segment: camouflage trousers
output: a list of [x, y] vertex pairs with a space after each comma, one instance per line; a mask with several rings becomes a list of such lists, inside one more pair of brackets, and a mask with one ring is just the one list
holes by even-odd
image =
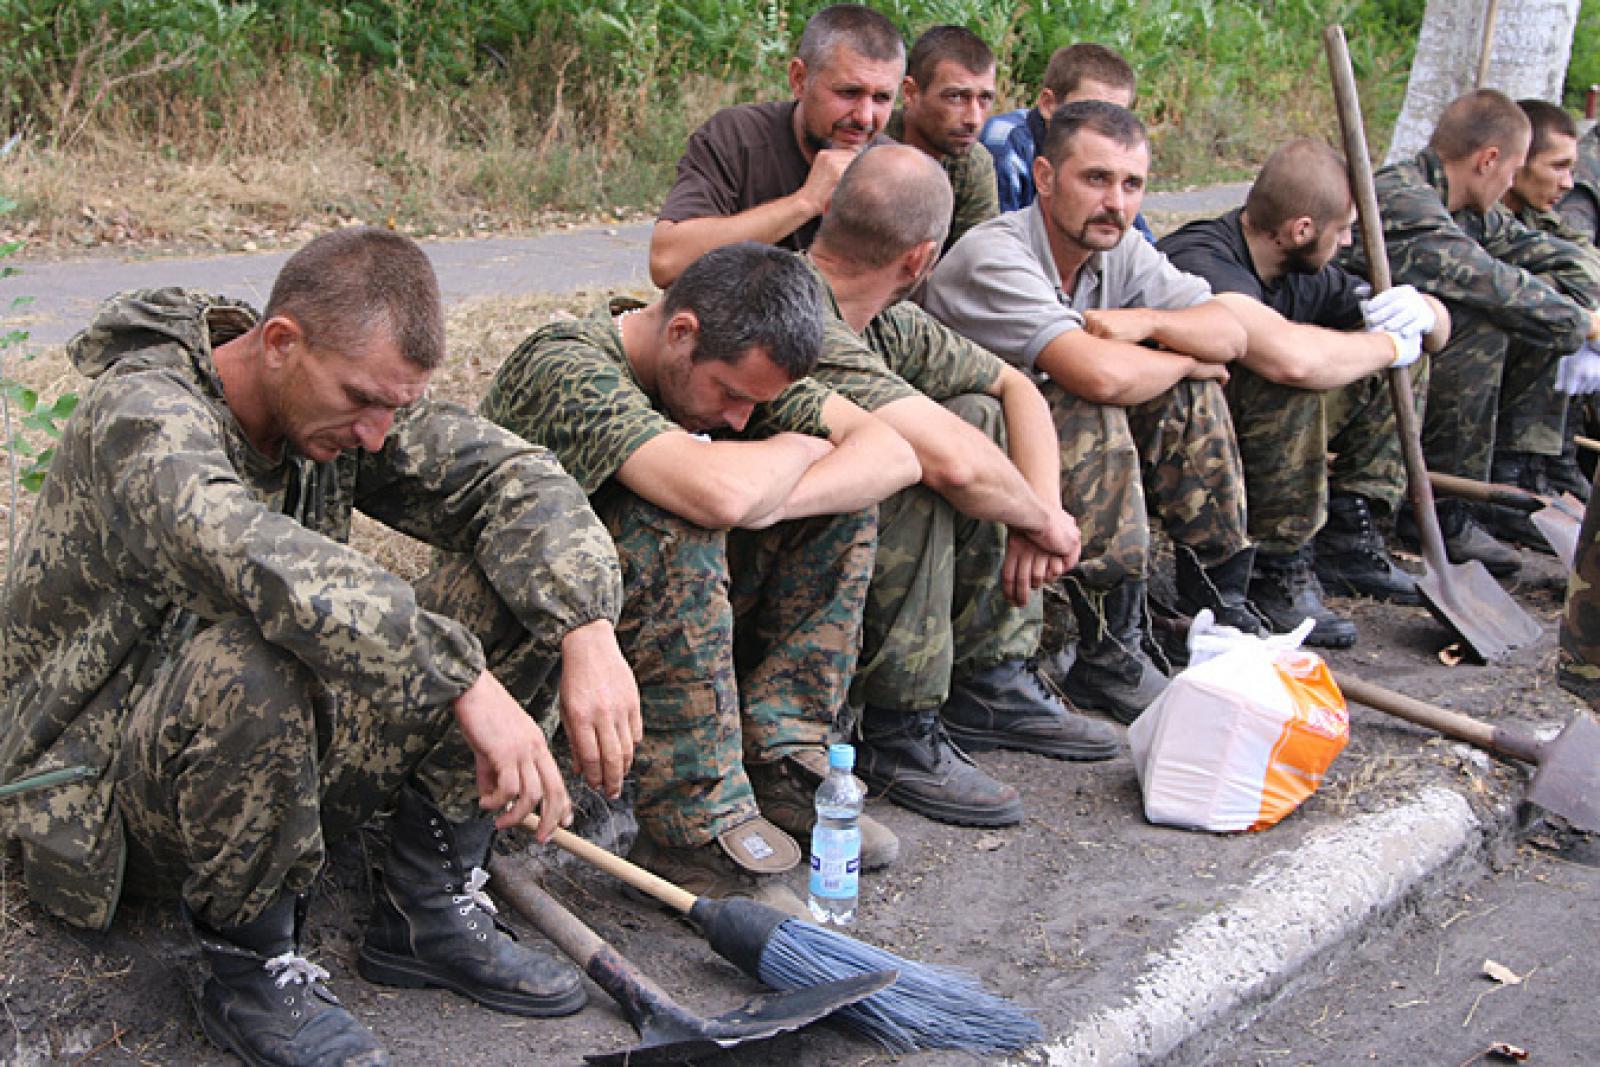
[[[1406, 476], [1386, 375], [1374, 373], [1344, 387], [1325, 391], [1305, 390], [1272, 382], [1247, 369], [1235, 367], [1225, 391], [1235, 427], [1246, 485], [1249, 535], [1265, 554], [1287, 555], [1309, 544], [1325, 523], [1330, 491], [1357, 494], [1380, 504], [1392, 514], [1405, 494]], [[1330, 450], [1337, 454], [1329, 465]]]
[[763, 531], [723, 531], [699, 527], [615, 485], [593, 498], [595, 509], [612, 534], [622, 564], [625, 598], [617, 636], [640, 689], [645, 734], [633, 766], [639, 789], [635, 809], [641, 828], [661, 843], [675, 847], [699, 845], [760, 814], [743, 764], [773, 761], [794, 750], [823, 745], [843, 705], [858, 655], [861, 623], [876, 541], [875, 510], [788, 522]]
[[1560, 685], [1586, 701], [1592, 709], [1600, 713], [1600, 491], [1592, 494], [1584, 514], [1573, 569], [1570, 575], [1558, 635], [1557, 677]]
[[1423, 426], [1423, 447], [1428, 469], [1488, 482], [1494, 448], [1559, 455], [1566, 399], [1555, 390], [1555, 366], [1560, 354], [1509, 342], [1507, 335], [1481, 314], [1451, 304], [1452, 332], [1449, 344], [1433, 358]]
[[[295, 657], [265, 639], [252, 620], [235, 617], [201, 630], [164, 665], [131, 709], [112, 775], [128, 848], [125, 885], [139, 893], [166, 895], [176, 891], [199, 920], [214, 928], [252, 921], [283, 892], [305, 894], [323, 865], [327, 844], [363, 825], [410, 781], [428, 794], [453, 821], [479, 817], [473, 755], [456, 725], [451, 704], [379, 708], [348, 687], [321, 679]], [[513, 694], [534, 706], [557, 663], [550, 651], [536, 648], [475, 567], [458, 563], [424, 578], [418, 589], [419, 602], [457, 617], [483, 637], [490, 667]]]
[[[879, 541], [864, 617], [861, 659], [850, 693], [850, 705], [906, 709], [939, 708], [947, 699], [952, 678], [960, 679], [1004, 661], [1034, 655], [1042, 628], [1042, 595], [1035, 595], [1026, 608], [1015, 608], [1005, 596], [1001, 580], [1008, 536], [1003, 525], [969, 518], [927, 487], [916, 485], [894, 495], [879, 506]], [[1005, 423], [998, 399], [969, 393], [944, 402], [944, 406], [983, 431], [1003, 451], [1006, 447]]]
[[1091, 590], [1106, 591], [1126, 580], [1143, 580], [1149, 577], [1150, 541], [1148, 521], [1158, 520], [1174, 542], [1191, 550], [1203, 567], [1222, 562], [1247, 547], [1245, 488], [1239, 453], [1222, 388], [1214, 382], [1185, 379], [1154, 399], [1132, 407], [1098, 405], [1070, 395], [1050, 381], [1041, 386], [1053, 412], [1062, 452], [1062, 495], [1065, 508], [1078, 522], [1083, 541], [1082, 558], [1075, 573]]

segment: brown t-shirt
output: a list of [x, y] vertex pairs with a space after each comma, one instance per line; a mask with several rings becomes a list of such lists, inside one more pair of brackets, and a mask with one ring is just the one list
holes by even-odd
[[[694, 132], [678, 164], [677, 177], [658, 215], [659, 220], [677, 222], [706, 217], [728, 217], [799, 191], [811, 169], [794, 135], [793, 118], [796, 100], [738, 105], [717, 112]], [[775, 244], [800, 252], [811, 246], [821, 217], [812, 219]], [[879, 133], [872, 144], [893, 143]]]

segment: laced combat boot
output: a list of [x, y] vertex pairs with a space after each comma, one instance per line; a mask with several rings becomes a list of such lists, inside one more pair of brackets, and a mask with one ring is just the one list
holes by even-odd
[[[1489, 573], [1497, 577], [1512, 577], [1521, 569], [1521, 557], [1515, 549], [1496, 539], [1473, 518], [1470, 507], [1464, 500], [1440, 500], [1435, 503], [1448, 560], [1458, 564], [1474, 560], [1481, 562]], [[1420, 531], [1408, 504], [1399, 514], [1396, 525], [1398, 537], [1412, 545], [1420, 545]]]
[[1289, 632], [1308, 617], [1316, 623], [1305, 641], [1308, 645], [1325, 648], [1349, 648], [1356, 642], [1357, 632], [1354, 623], [1330, 610], [1322, 601], [1323, 591], [1311, 564], [1309, 549], [1304, 548], [1287, 554], [1258, 553], [1249, 587], [1251, 604], [1265, 616], [1274, 632]]
[[1264, 618], [1250, 602], [1248, 592], [1256, 551], [1254, 546], [1247, 547], [1225, 560], [1208, 566], [1201, 566], [1192, 551], [1181, 545], [1175, 545], [1176, 583], [1179, 610], [1192, 617], [1205, 608], [1210, 608], [1218, 624], [1232, 627], [1246, 634], [1265, 636]]
[[358, 958], [358, 972], [374, 983], [411, 988], [438, 987], [449, 989], [492, 1009], [517, 1015], [545, 1017], [572, 1014], [587, 1001], [578, 970], [552, 953], [522, 944], [494, 919], [495, 907], [483, 890], [494, 825], [489, 817], [451, 823], [421, 791], [409, 786], [403, 789], [389, 827], [389, 846], [376, 899]]
[[1364, 496], [1347, 493], [1335, 493], [1330, 498], [1327, 522], [1314, 541], [1314, 566], [1316, 574], [1326, 590], [1342, 595], [1355, 595], [1393, 603], [1414, 605], [1422, 603], [1414, 577], [1397, 566], [1389, 555], [1385, 541], [1374, 520], [1369, 502]]
[[1143, 650], [1145, 582], [1128, 579], [1107, 592], [1086, 592], [1077, 582], [1068, 581], [1065, 585], [1077, 623], [1079, 636], [1076, 657], [1066, 677], [1059, 680], [1065, 697], [1077, 706], [1105, 712], [1123, 723], [1132, 723], [1165, 688], [1168, 681]]
[[1045, 685], [1032, 663], [1019, 659], [1004, 661], [954, 684], [940, 715], [952, 739], [970, 753], [1000, 748], [1029, 752], [1065, 760], [1102, 760], [1116, 757], [1120, 747], [1116, 731], [1106, 723], [1081, 716]]
[[1013, 825], [1021, 821], [1023, 807], [1018, 790], [989, 776], [964, 752], [951, 742], [937, 709], [904, 710], [869, 706], [862, 720], [862, 740], [857, 744], [857, 771], [875, 794], [934, 820], [957, 825], [990, 827]]
[[204, 986], [198, 1012], [202, 1028], [211, 1041], [253, 1067], [376, 1067], [390, 1060], [375, 1038], [340, 1003], [324, 983], [329, 973], [299, 954], [298, 933], [304, 918], [304, 902], [286, 894], [250, 923], [211, 930], [185, 911], [211, 973]]
[[[815, 793], [826, 773], [826, 755], [816, 750], [800, 750], [788, 754], [780, 760], [758, 763], [746, 763], [745, 768], [762, 814], [799, 842], [809, 842], [816, 820]], [[900, 841], [889, 829], [866, 813], [859, 817], [861, 868], [868, 871], [885, 868], [896, 862], [900, 854]]]

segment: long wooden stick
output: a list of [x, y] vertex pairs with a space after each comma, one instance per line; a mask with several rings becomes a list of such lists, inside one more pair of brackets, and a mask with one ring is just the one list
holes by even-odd
[[1499, 0], [1487, 0], [1482, 39], [1475, 80], [1475, 88], [1480, 89], [1485, 88], [1489, 69], [1499, 4]]

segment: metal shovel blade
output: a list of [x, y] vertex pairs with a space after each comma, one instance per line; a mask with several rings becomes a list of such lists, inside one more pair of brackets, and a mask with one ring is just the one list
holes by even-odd
[[1568, 568], [1573, 567], [1584, 505], [1568, 492], [1552, 499], [1517, 487], [1483, 482], [1430, 470], [1428, 474], [1429, 482], [1436, 493], [1517, 510], [1529, 514], [1531, 521], [1549, 546]]
[[1424, 558], [1425, 573], [1415, 581], [1425, 604], [1437, 621], [1454, 633], [1473, 654], [1486, 664], [1499, 665], [1511, 659], [1517, 650], [1533, 645], [1543, 633], [1539, 623], [1525, 612], [1477, 560], [1456, 564]]
[[710, 1018], [694, 1015], [675, 1003], [653, 1004], [649, 1015], [635, 1020], [642, 1042], [634, 1048], [618, 1052], [585, 1055], [586, 1062], [599, 1065], [686, 1063], [747, 1042], [762, 1040], [800, 1028], [883, 989], [896, 979], [896, 971], [869, 973], [796, 990], [756, 996], [738, 1008]]
[[1578, 521], [1554, 506], [1543, 508], [1531, 514], [1531, 521], [1564, 565], [1570, 570], [1575, 560], [1580, 526]]
[[1578, 714], [1555, 739], [1543, 746], [1537, 770], [1531, 782], [1526, 798], [1528, 802], [1565, 819], [1576, 828], [1591, 832], [1600, 832], [1600, 724], [1585, 714]]

